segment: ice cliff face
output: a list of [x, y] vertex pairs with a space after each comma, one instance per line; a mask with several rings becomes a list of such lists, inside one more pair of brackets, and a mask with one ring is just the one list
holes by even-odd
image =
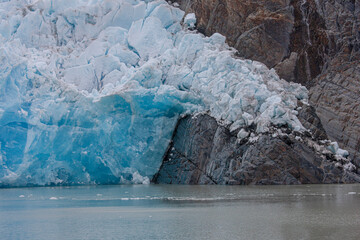
[[142, 1], [132, 0], [110, 1], [37, 1], [13, 1], [0, 3], [0, 186], [71, 184], [145, 183], [158, 171], [180, 115], [206, 111], [219, 122], [230, 125], [231, 131], [239, 131], [238, 138], [247, 134], [239, 130], [243, 127], [254, 125], [257, 132], [266, 132], [270, 125], [281, 125], [300, 131], [304, 128], [297, 118], [297, 101], [307, 102], [307, 90], [300, 85], [280, 80], [276, 73], [261, 63], [233, 58], [234, 50], [225, 45], [225, 38], [219, 34], [206, 37], [187, 29], [193, 26], [195, 19], [190, 14], [183, 24], [184, 12], [169, 5], [164, 1]]

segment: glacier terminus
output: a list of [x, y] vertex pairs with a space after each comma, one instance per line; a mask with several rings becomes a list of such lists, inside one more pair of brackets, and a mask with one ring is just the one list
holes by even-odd
[[288, 127], [299, 132], [304, 129], [297, 117], [298, 100], [307, 103], [308, 93], [305, 87], [280, 79], [275, 71], [258, 62], [236, 58], [235, 51], [227, 45], [223, 36], [217, 33], [208, 38], [192, 30], [196, 21], [195, 14], [185, 16], [184, 12], [162, 0], [107, 0], [103, 1], [67, 0], [15, 0], [0, 2], [0, 186], [28, 186], [131, 183], [147, 183], [158, 170], [170, 142], [177, 123], [181, 116], [206, 112], [233, 131], [238, 131], [238, 139], [247, 135], [244, 127], [254, 124], [258, 133], [266, 132], [271, 125]]

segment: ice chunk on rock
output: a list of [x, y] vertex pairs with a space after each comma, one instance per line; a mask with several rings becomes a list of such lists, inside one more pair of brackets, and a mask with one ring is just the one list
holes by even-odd
[[242, 129], [238, 132], [237, 137], [240, 141], [241, 140], [248, 137], [249, 135], [249, 134], [246, 130]]
[[184, 24], [189, 28], [194, 28], [196, 23], [196, 17], [194, 13], [190, 13], [186, 15], [184, 19]]
[[342, 157], [348, 157], [349, 155], [348, 151], [345, 150], [340, 148], [339, 147], [337, 142], [331, 142], [329, 146], [328, 147], [328, 148], [333, 154], [338, 155]]
[[[186, 29], [196, 24], [195, 14], [188, 14], [181, 23], [185, 13], [162, 0], [131, 1], [127, 0], [109, 1], [87, 1], [75, 0], [53, 1], [49, 0], [35, 1], [26, 0], [2, 2], [0, 15], [0, 186], [124, 183], [147, 183], [157, 171], [170, 141], [180, 115], [207, 112], [223, 124], [230, 124], [232, 132], [239, 131], [238, 138], [248, 137], [248, 133], [240, 128], [255, 124], [257, 133], [265, 132], [270, 125], [288, 126], [301, 132], [303, 128], [296, 115], [297, 101], [307, 102], [307, 90], [299, 84], [289, 83], [280, 79], [273, 70], [258, 62], [234, 58], [234, 50], [225, 43], [225, 37], [218, 34], [208, 37]], [[257, 141], [253, 135], [250, 141]]]

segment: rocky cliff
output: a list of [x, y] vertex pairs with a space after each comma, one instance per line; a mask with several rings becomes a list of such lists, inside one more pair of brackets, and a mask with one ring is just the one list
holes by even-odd
[[[158, 174], [154, 177], [153, 182], [158, 183], [187, 184], [295, 184], [318, 183], [349, 183], [360, 182], [360, 176], [356, 174], [357, 168], [345, 159], [338, 159], [326, 149], [325, 145], [318, 141], [314, 136], [291, 132], [287, 128], [275, 129], [270, 133], [262, 134], [255, 136], [253, 133], [241, 141], [225, 126], [219, 125], [216, 120], [205, 114], [194, 117], [188, 116], [180, 121], [174, 136], [173, 142], [168, 151]], [[310, 117], [311, 109], [304, 108], [302, 121], [312, 120], [315, 124], [314, 118]]]
[[262, 62], [271, 68], [275, 68], [280, 76], [287, 80], [301, 83], [310, 89], [310, 100], [316, 111], [329, 138], [338, 142], [340, 146], [349, 150], [351, 159], [359, 166], [360, 162], [360, 74], [360, 2], [352, 0], [265, 0], [177, 0], [181, 8], [187, 12], [195, 12], [197, 17], [197, 29], [206, 35], [218, 32], [226, 36], [229, 45], [237, 49], [240, 57], [248, 58]]

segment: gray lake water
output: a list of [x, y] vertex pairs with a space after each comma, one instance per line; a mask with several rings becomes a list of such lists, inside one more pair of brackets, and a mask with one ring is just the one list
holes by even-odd
[[291, 186], [187, 186], [165, 185], [125, 185], [117, 186], [65, 187], [0, 189], [0, 240], [33, 239], [155, 239], [301, 239], [360, 239], [360, 185], [313, 185]]

